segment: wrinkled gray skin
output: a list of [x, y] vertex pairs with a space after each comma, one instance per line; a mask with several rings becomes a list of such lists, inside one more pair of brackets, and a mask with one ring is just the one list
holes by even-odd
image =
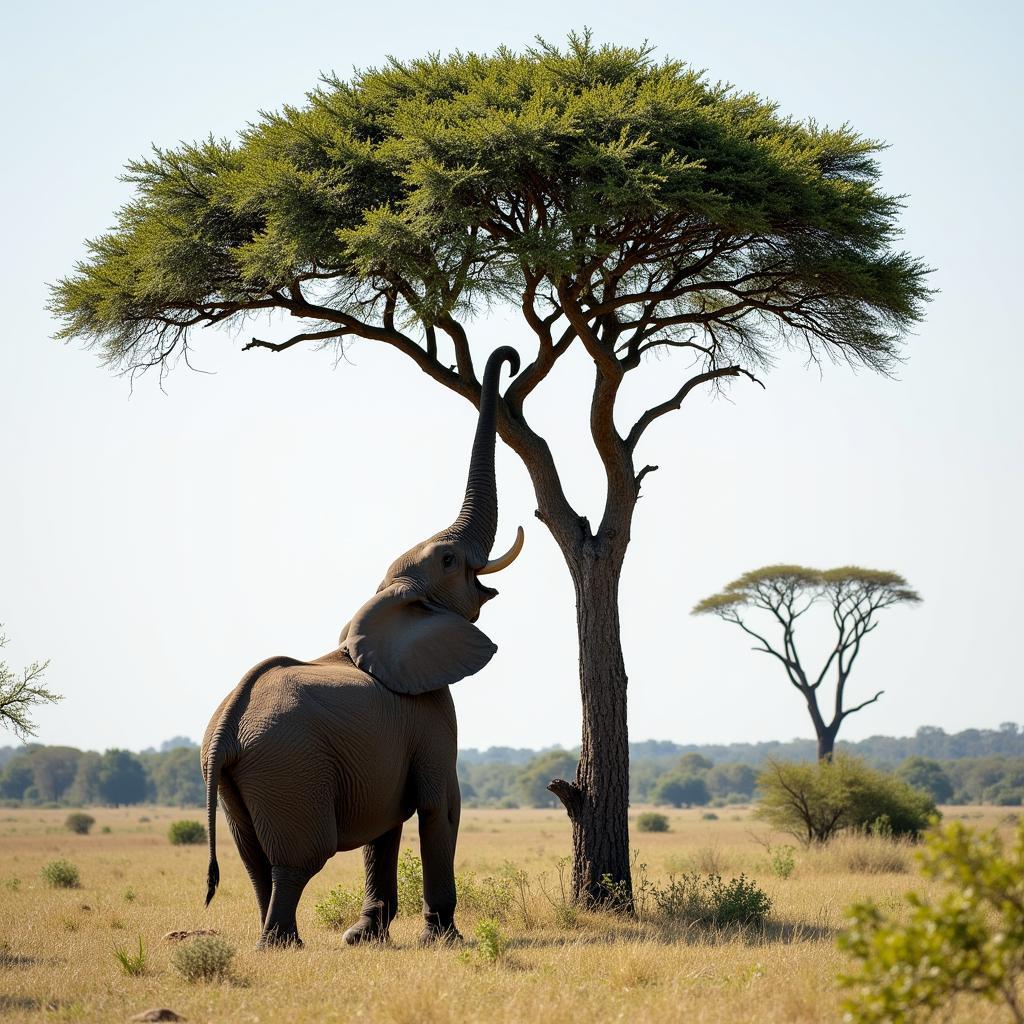
[[459, 938], [454, 922], [456, 899], [453, 867], [461, 799], [456, 773], [456, 717], [448, 685], [483, 668], [497, 649], [475, 625], [482, 604], [497, 593], [478, 581], [496, 536], [497, 514], [494, 460], [496, 390], [503, 361], [518, 371], [518, 355], [503, 347], [488, 360], [464, 504], [455, 524], [404, 553], [389, 568], [376, 594], [355, 613], [334, 651], [308, 663], [277, 656], [254, 667], [214, 712], [202, 745], [210, 850], [207, 904], [220, 881], [216, 853], [216, 805], [219, 791], [236, 845], [254, 887], [262, 925], [261, 945], [299, 944], [295, 911], [304, 887], [335, 852], [364, 847], [366, 897], [360, 920], [344, 934], [347, 943], [385, 939], [397, 907], [397, 863], [403, 822], [417, 812], [424, 877], [424, 942]]

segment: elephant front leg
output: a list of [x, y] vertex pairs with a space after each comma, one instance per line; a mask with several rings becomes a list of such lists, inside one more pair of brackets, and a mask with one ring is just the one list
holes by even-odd
[[457, 797], [452, 806], [440, 809], [422, 809], [418, 812], [424, 884], [424, 911], [425, 927], [420, 937], [421, 944], [430, 944], [439, 940], [447, 942], [462, 942], [462, 937], [455, 926], [456, 891], [454, 872], [454, 859], [459, 820], [459, 805]]
[[361, 918], [343, 934], [344, 941], [351, 946], [368, 941], [387, 941], [389, 926], [397, 911], [397, 867], [402, 830], [402, 823], [362, 848], [365, 870], [365, 894]]

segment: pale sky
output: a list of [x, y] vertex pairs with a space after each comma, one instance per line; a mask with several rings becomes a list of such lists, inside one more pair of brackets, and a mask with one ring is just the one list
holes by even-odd
[[[786, 114], [851, 125], [892, 145], [882, 158], [886, 189], [907, 195], [905, 247], [935, 267], [936, 295], [894, 381], [784, 355], [761, 388], [738, 381], [724, 401], [695, 396], [648, 432], [638, 459], [662, 467], [646, 479], [625, 574], [622, 612], [632, 736], [698, 743], [782, 739], [813, 734], [800, 697], [734, 626], [688, 616], [693, 604], [747, 569], [783, 560], [824, 567], [852, 563], [900, 571], [925, 598], [921, 607], [888, 611], [851, 677], [851, 700], [885, 689], [881, 702], [846, 721], [842, 737], [911, 733], [924, 723], [952, 730], [1024, 719], [1019, 658], [1024, 506], [1024, 347], [1013, 307], [1022, 223], [1019, 42], [1023, 28], [1020, 3], [652, 3], [597, 7], [585, 2], [322, 4], [291, 11], [265, 2], [50, 3], [10, 8], [0, 64], [5, 140], [1, 172], [8, 243], [0, 256], [5, 335], [0, 350], [0, 618], [12, 640], [3, 656], [13, 666], [51, 657], [47, 683], [66, 699], [38, 714], [41, 742], [140, 749], [180, 733], [199, 739], [214, 708], [250, 665], [274, 653], [313, 658], [333, 648], [339, 626], [371, 595], [393, 557], [453, 520], [461, 501], [475, 412], [397, 354], [360, 341], [337, 368], [328, 353], [239, 351], [251, 332], [195, 334], [196, 375], [183, 367], [160, 389], [155, 375], [137, 381], [133, 394], [89, 352], [53, 342], [45, 284], [68, 272], [129, 193], [116, 179], [124, 163], [156, 144], [233, 134], [262, 110], [300, 102], [319, 74], [428, 52], [526, 46], [538, 32], [553, 42], [588, 23], [599, 41], [641, 42], [778, 101]], [[559, 552], [539, 521], [526, 472], [511, 451], [498, 445], [499, 547], [523, 524], [528, 543], [478, 623], [500, 647], [487, 669], [454, 686], [462, 746], [577, 744], [579, 705], [572, 587]], [[571, 500], [597, 518], [603, 483], [584, 428], [591, 369], [579, 354], [563, 361], [526, 410], [552, 443]], [[633, 374], [621, 419], [668, 395], [686, 367], [666, 358]], [[494, 314], [471, 325], [477, 350], [530, 341], [515, 317]], [[285, 326], [260, 325], [263, 336], [284, 337]]]

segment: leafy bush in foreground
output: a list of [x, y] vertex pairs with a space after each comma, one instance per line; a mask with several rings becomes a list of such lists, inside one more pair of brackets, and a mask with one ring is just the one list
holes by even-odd
[[727, 925], [732, 924], [760, 924], [767, 918], [772, 906], [771, 898], [752, 881], [741, 875], [725, 883], [719, 875], [703, 875], [692, 873], [675, 878], [671, 875], [665, 887], [652, 886], [651, 893], [658, 915], [666, 921], [693, 924]]
[[840, 754], [829, 760], [812, 763], [770, 761], [757, 780], [762, 796], [755, 813], [779, 831], [787, 832], [805, 844], [824, 843], [843, 830], [854, 829], [891, 838], [917, 839], [937, 813], [934, 801], [929, 794], [913, 788], [895, 776], [872, 768], [859, 759]]
[[179, 947], [172, 956], [172, 966], [189, 982], [223, 980], [230, 977], [230, 965], [236, 951], [226, 942], [217, 936], [201, 936]]
[[86, 813], [80, 812], [76, 812], [68, 815], [64, 823], [66, 829], [75, 834], [88, 834], [92, 826], [95, 822], [95, 818]]
[[207, 841], [206, 829], [200, 822], [192, 820], [180, 820], [171, 824], [168, 831], [168, 837], [170, 842], [175, 845], [188, 845], [201, 844]]
[[871, 901], [850, 908], [850, 929], [838, 938], [840, 947], [858, 962], [854, 973], [839, 976], [842, 984], [855, 991], [845, 1004], [846, 1019], [861, 1024], [904, 1023], [928, 1019], [936, 1011], [949, 1011], [952, 998], [967, 995], [1005, 1003], [1015, 1021], [1024, 1020], [1019, 994], [1024, 980], [1024, 826], [1022, 822], [1009, 851], [996, 831], [976, 832], [957, 823], [927, 838], [920, 857], [925, 877], [948, 883], [952, 888], [936, 899], [908, 893], [909, 915], [889, 915]]
[[47, 863], [41, 870], [42, 877], [47, 884], [55, 888], [79, 888], [81, 883], [78, 869], [72, 863], [65, 859], [60, 859]]
[[315, 905], [315, 913], [319, 922], [326, 927], [340, 930], [346, 928], [360, 916], [364, 899], [364, 890], [363, 886], [351, 887], [340, 885], [333, 889]]

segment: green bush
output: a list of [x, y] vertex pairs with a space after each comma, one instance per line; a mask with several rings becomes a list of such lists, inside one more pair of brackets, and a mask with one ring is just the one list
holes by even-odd
[[68, 815], [64, 823], [66, 829], [75, 834], [88, 834], [92, 826], [95, 822], [95, 818], [86, 813], [80, 812], [76, 812]]
[[496, 963], [504, 954], [507, 948], [507, 940], [501, 931], [498, 921], [490, 918], [479, 921], [475, 931], [477, 942], [477, 955], [486, 963]]
[[885, 913], [871, 901], [850, 907], [849, 929], [839, 937], [839, 946], [857, 962], [855, 971], [838, 979], [854, 993], [844, 1005], [845, 1019], [858, 1024], [920, 1021], [948, 1008], [954, 996], [977, 996], [993, 1002], [1003, 999], [1015, 1020], [1022, 1020], [1019, 994], [1024, 983], [1024, 823], [1020, 824], [1010, 850], [995, 830], [979, 833], [958, 823], [927, 837], [920, 857], [925, 877], [948, 884], [948, 890], [934, 899], [910, 892], [905, 899], [910, 912]]
[[480, 880], [471, 872], [457, 873], [455, 880], [456, 884], [457, 903], [460, 908], [479, 913], [482, 917], [500, 922], [507, 920], [513, 910], [518, 904], [517, 895], [522, 892], [518, 884], [519, 880], [516, 875], [487, 876]]
[[752, 881], [741, 875], [725, 883], [719, 875], [703, 875], [692, 873], [677, 877], [671, 876], [666, 887], [651, 887], [651, 895], [658, 915], [665, 921], [692, 924], [726, 925], [733, 924], [760, 924], [767, 918], [772, 906], [771, 898]]
[[893, 838], [917, 839], [937, 813], [934, 801], [928, 793], [914, 788], [893, 775], [871, 768], [859, 759], [841, 754], [829, 760], [812, 763], [770, 761], [758, 777], [758, 785], [763, 796], [754, 813], [780, 831], [787, 832], [805, 844], [826, 842], [844, 829], [852, 829]]
[[172, 956], [172, 965], [188, 982], [223, 980], [230, 977], [230, 965], [236, 951], [226, 942], [217, 936], [200, 936], [179, 947]]
[[412, 849], [406, 848], [402, 853], [399, 859], [397, 872], [398, 878], [398, 913], [413, 916], [420, 915], [423, 911], [423, 887], [422, 864], [421, 858], [413, 853]]
[[175, 845], [185, 845], [202, 844], [207, 841], [206, 829], [200, 822], [192, 820], [181, 820], [173, 823], [169, 826], [168, 837], [170, 842]]
[[661, 833], [668, 832], [670, 829], [669, 820], [666, 815], [656, 812], [644, 812], [639, 815], [637, 819], [637, 830], [641, 832], [652, 833], [656, 832]]
[[779, 878], [788, 879], [795, 869], [795, 848], [791, 845], [785, 844], [781, 846], [769, 847], [769, 868], [772, 874]]
[[41, 870], [42, 877], [47, 884], [55, 888], [79, 888], [81, 883], [78, 868], [65, 859], [59, 859], [48, 863]]
[[362, 910], [364, 898], [364, 890], [363, 886], [349, 887], [339, 885], [333, 889], [321, 900], [315, 904], [315, 914], [320, 923], [329, 928], [340, 930], [346, 928], [358, 918]]

